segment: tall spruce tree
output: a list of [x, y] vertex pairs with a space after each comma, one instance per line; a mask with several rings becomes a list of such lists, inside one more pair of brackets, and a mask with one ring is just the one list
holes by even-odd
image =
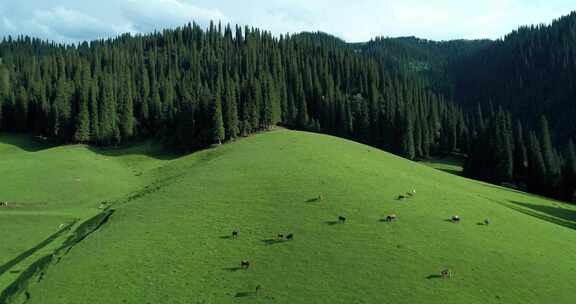
[[565, 160], [565, 164], [563, 170], [563, 198], [568, 201], [576, 202], [576, 148], [572, 140], [569, 140], [564, 156]]
[[233, 78], [228, 78], [226, 89], [226, 94], [224, 100], [223, 113], [224, 119], [224, 124], [226, 132], [226, 139], [231, 140], [235, 139], [238, 135], [240, 131], [238, 125], [238, 116], [236, 88], [236, 84]]
[[223, 119], [222, 114], [222, 103], [220, 93], [220, 88], [215, 89], [215, 94], [210, 104], [211, 109], [210, 110], [211, 131], [210, 131], [212, 143], [217, 144], [221, 144], [225, 137], [225, 132]]
[[493, 131], [494, 130], [493, 136], [495, 137], [492, 148], [492, 158], [494, 169], [492, 180], [497, 183], [508, 182], [512, 181], [513, 177], [514, 162], [513, 157], [513, 140], [511, 127], [508, 121], [505, 113], [501, 111], [495, 119]]
[[560, 178], [561, 169], [560, 162], [557, 156], [555, 149], [553, 148], [551, 136], [548, 121], [545, 116], [542, 116], [540, 122], [540, 131], [539, 135], [541, 140], [541, 144], [542, 156], [544, 161], [544, 165], [546, 169], [545, 173], [546, 187], [546, 194], [552, 194], [557, 186]]
[[537, 193], [544, 193], [546, 189], [546, 167], [543, 156], [541, 148], [541, 144], [537, 136], [534, 132], [530, 132], [529, 139], [528, 152], [528, 156], [529, 162], [527, 183], [530, 191]]
[[85, 143], [90, 142], [91, 139], [90, 122], [89, 99], [88, 101], [89, 95], [87, 94], [82, 93], [78, 94], [79, 101], [78, 99], [79, 106], [79, 110], [77, 116], [76, 126], [76, 130], [74, 135], [74, 139], [76, 142]]
[[16, 100], [16, 109], [15, 113], [16, 129], [19, 131], [26, 131], [28, 126], [28, 113], [29, 109], [28, 102], [28, 95], [24, 87], [20, 87]]
[[524, 138], [525, 136], [523, 128], [521, 121], [517, 120], [514, 136], [514, 174], [517, 180], [522, 180], [525, 178], [526, 172], [528, 165], [528, 161], [527, 150]]
[[134, 98], [132, 84], [132, 80], [130, 75], [126, 75], [124, 81], [121, 91], [120, 97], [121, 99], [119, 102], [121, 107], [120, 116], [120, 125], [121, 135], [123, 139], [129, 139], [133, 137], [134, 133], [135, 124], [134, 113]]

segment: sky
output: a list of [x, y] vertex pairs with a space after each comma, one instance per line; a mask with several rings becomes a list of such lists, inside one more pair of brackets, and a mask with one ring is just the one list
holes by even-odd
[[59, 42], [72, 43], [116, 36], [125, 33], [146, 33], [194, 22], [204, 26], [212, 19], [227, 23], [253, 26], [270, 31], [274, 34], [295, 33], [306, 31], [321, 31], [335, 35], [349, 42], [367, 41], [376, 36], [394, 37], [411, 36], [435, 40], [500, 38], [522, 25], [547, 23], [576, 9], [576, 0], [394, 0], [154, 0], [0, 0], [0, 36], [26, 35]]

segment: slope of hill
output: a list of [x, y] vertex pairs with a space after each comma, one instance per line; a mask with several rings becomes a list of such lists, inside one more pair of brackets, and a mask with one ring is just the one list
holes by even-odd
[[[116, 211], [108, 223], [73, 248], [18, 300], [29, 303], [351, 303], [546, 303], [553, 299], [555, 303], [574, 303], [573, 280], [576, 263], [571, 254], [576, 251], [576, 210], [571, 206], [465, 179], [414, 163], [369, 147], [329, 136], [281, 130], [258, 135], [233, 143], [172, 160], [138, 159], [137, 166], [147, 168], [148, 185], [114, 207]], [[417, 196], [401, 201], [396, 196], [416, 188]], [[276, 239], [278, 233], [294, 233], [294, 240], [282, 242]], [[440, 270], [451, 268], [455, 275], [450, 279], [439, 279]], [[398, 221], [389, 223], [382, 220], [391, 213], [398, 214]], [[250, 260], [251, 266], [247, 271], [240, 268], [240, 260]], [[446, 220], [458, 214], [463, 221], [457, 225]], [[240, 231], [239, 239], [230, 239], [230, 232], [235, 229]], [[338, 216], [346, 216], [346, 224], [338, 223]], [[480, 225], [488, 217], [491, 225]], [[325, 197], [320, 201], [312, 201], [321, 194]]]
[[[123, 197], [146, 184], [145, 166], [136, 166], [141, 163], [149, 167], [157, 163], [149, 157], [138, 153], [138, 149], [149, 151], [154, 149], [141, 145], [135, 148], [115, 151], [94, 150], [82, 145], [54, 147], [39, 139], [34, 139], [27, 136], [0, 134], [0, 202], [7, 202], [7, 206], [0, 206], [0, 229], [2, 233], [0, 252], [0, 303], [2, 303], [2, 291], [20, 277], [31, 264], [45, 256], [52, 254], [73, 232], [82, 223], [102, 211], [100, 207], [102, 202]], [[123, 157], [112, 157], [115, 152]]]

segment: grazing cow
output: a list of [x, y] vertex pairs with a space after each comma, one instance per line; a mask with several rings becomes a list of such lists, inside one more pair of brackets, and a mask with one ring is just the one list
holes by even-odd
[[287, 235], [286, 238], [288, 240], [293, 240], [293, 236], [294, 237], [292, 233], [291, 233]]
[[446, 269], [441, 271], [441, 277], [444, 278], [451, 278], [452, 276], [452, 271], [450, 269]]
[[392, 215], [388, 215], [386, 218], [387, 223], [388, 222], [392, 222], [397, 220], [397, 215], [395, 214], [390, 214]]
[[255, 292], [257, 296], [258, 294], [261, 289], [261, 285], [257, 285], [255, 288]]
[[339, 216], [338, 221], [341, 223], [345, 223], [346, 222], [346, 218], [342, 216]]
[[459, 223], [460, 221], [460, 217], [456, 215], [452, 217], [451, 220], [453, 223]]
[[8, 202], [0, 202], [0, 207], [8, 207]]
[[250, 262], [246, 260], [242, 260], [244, 261], [241, 261], [241, 267], [245, 269], [248, 269], [250, 266]]
[[484, 225], [489, 225], [490, 223], [489, 219], [485, 219], [484, 221]]
[[321, 194], [320, 194], [317, 199], [317, 201], [322, 201], [324, 198], [325, 197]]
[[239, 231], [234, 230], [232, 233], [232, 238], [236, 239], [237, 238], [239, 233], [237, 232]]
[[279, 234], [278, 233], [277, 238], [281, 240], [284, 239], [284, 235], [283, 234]]
[[399, 200], [403, 200], [406, 199], [406, 196], [404, 195], [400, 195], [396, 198]]

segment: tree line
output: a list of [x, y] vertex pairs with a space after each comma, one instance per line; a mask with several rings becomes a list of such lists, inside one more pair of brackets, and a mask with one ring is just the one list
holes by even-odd
[[512, 118], [511, 114], [501, 108], [487, 114], [484, 119], [483, 111], [479, 107], [473, 124], [477, 124], [477, 133], [464, 167], [464, 174], [469, 177], [500, 185], [513, 185], [519, 189], [567, 201], [576, 201], [576, 151], [573, 141], [569, 140], [567, 144], [559, 149], [553, 144], [552, 135], [547, 118], [542, 115], [536, 129], [526, 129], [521, 120]]
[[468, 176], [496, 183], [513, 183], [531, 192], [569, 201], [576, 201], [576, 167], [573, 141], [576, 136], [576, 125], [573, 118], [576, 114], [574, 103], [576, 99], [576, 88], [573, 84], [573, 78], [576, 73], [576, 11], [547, 25], [524, 26], [500, 39], [478, 49], [470, 55], [447, 67], [453, 75], [454, 99], [469, 113], [480, 106], [486, 109], [493, 107], [500, 108], [488, 115], [481, 126], [475, 127], [479, 130], [475, 148], [470, 153], [465, 170]]
[[383, 69], [376, 60], [357, 52], [334, 37], [319, 33], [275, 37], [260, 29], [223, 26], [212, 23], [206, 30], [194, 24], [163, 32], [136, 36], [124, 35], [117, 38], [70, 46], [51, 43], [27, 37], [7, 38], [0, 45], [1, 66], [0, 73], [1, 130], [35, 133], [69, 143], [73, 142], [100, 145], [117, 145], [138, 137], [162, 136], [181, 148], [194, 149], [235, 139], [278, 124], [299, 129], [321, 132], [355, 140], [391, 151], [411, 159], [427, 157], [435, 151], [451, 150], [466, 136], [460, 132], [464, 114], [458, 106], [443, 95], [437, 93], [422, 79], [390, 69]]
[[399, 68], [404, 72], [428, 80], [432, 89], [457, 103], [465, 113], [458, 130], [466, 137], [453, 150], [467, 155], [464, 171], [465, 176], [501, 185], [505, 185], [563, 200], [576, 201], [576, 185], [573, 141], [576, 136], [575, 112], [576, 88], [571, 81], [576, 72], [576, 11], [556, 20], [549, 25], [523, 26], [503, 38], [495, 41], [483, 40], [465, 41], [461, 40], [438, 42], [409, 37], [401, 38], [377, 38], [362, 46], [364, 52], [388, 67]]
[[[529, 191], [568, 200], [574, 199], [576, 168], [573, 142], [569, 143], [570, 133], [557, 131], [569, 120], [553, 121], [552, 127], [546, 118], [555, 117], [544, 110], [536, 121], [520, 110], [533, 106], [533, 100], [514, 99], [511, 94], [520, 88], [501, 84], [517, 82], [507, 79], [506, 71], [519, 69], [506, 67], [504, 58], [488, 64], [486, 57], [497, 49], [505, 57], [508, 41], [469, 41], [433, 42], [411, 38], [379, 38], [364, 44], [348, 44], [337, 38], [321, 33], [274, 36], [268, 32], [253, 28], [224, 26], [212, 23], [206, 29], [194, 24], [144, 35], [123, 35], [113, 39], [86, 42], [76, 45], [62, 45], [28, 37], [6, 38], [0, 43], [0, 130], [33, 133], [66, 143], [83, 143], [97, 145], [117, 145], [139, 138], [160, 137], [180, 149], [193, 150], [233, 140], [276, 125], [329, 134], [368, 144], [411, 159], [424, 159], [434, 155], [457, 152], [468, 156], [464, 172], [466, 176], [498, 184], [514, 184]], [[542, 58], [536, 66], [541, 67], [545, 62]], [[538, 73], [536, 67], [526, 73]], [[499, 66], [505, 70], [489, 70]]]

